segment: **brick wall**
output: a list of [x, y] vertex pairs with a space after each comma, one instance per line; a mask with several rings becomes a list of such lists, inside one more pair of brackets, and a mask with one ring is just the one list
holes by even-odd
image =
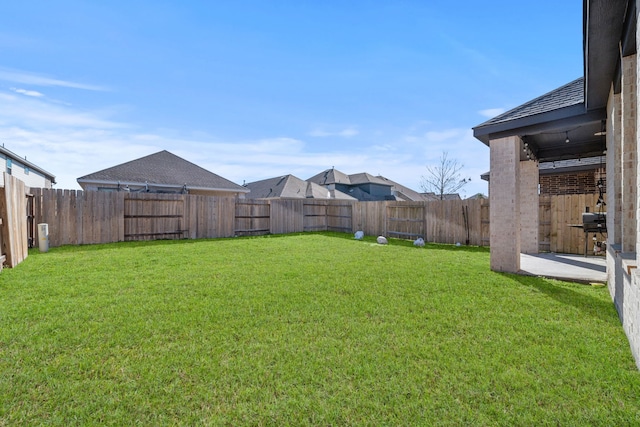
[[560, 173], [549, 175], [540, 175], [540, 193], [547, 195], [585, 194], [593, 193], [597, 193], [596, 183], [600, 177], [605, 180], [604, 168], [596, 170]]

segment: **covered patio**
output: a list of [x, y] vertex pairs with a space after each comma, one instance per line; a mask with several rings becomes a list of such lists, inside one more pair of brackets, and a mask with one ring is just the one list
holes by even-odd
[[602, 284], [606, 283], [607, 279], [607, 275], [606, 260], [602, 257], [585, 257], [581, 255], [577, 255], [550, 253], [541, 253], [537, 254], [521, 254], [520, 259], [521, 268], [518, 273], [524, 275], [538, 276], [547, 278], [591, 284], [597, 283]]
[[475, 127], [474, 136], [490, 147], [490, 172], [489, 181], [491, 258], [491, 270], [525, 274], [535, 264], [539, 275], [552, 276], [556, 267], [569, 271], [574, 267], [585, 267], [586, 258], [579, 260], [556, 255], [555, 264], [546, 264], [548, 260], [538, 254], [538, 200], [539, 164], [570, 159], [600, 158], [606, 168], [606, 176], [598, 185], [599, 195], [597, 205], [589, 208], [591, 212], [606, 212], [606, 276], [608, 288], [631, 346], [637, 364], [640, 369], [640, 274], [638, 270], [640, 239], [639, 187], [640, 179], [638, 124], [638, 84], [640, 75], [637, 58], [637, 24], [640, 9], [636, 0], [583, 0], [583, 40], [584, 76]]
[[[563, 86], [496, 117], [474, 128], [474, 135], [490, 147], [490, 166], [489, 189], [490, 208], [491, 270], [518, 273], [521, 269], [521, 254], [537, 254], [539, 250], [539, 215], [538, 205], [539, 163], [551, 164], [566, 160], [587, 159], [606, 164], [606, 106], [587, 107], [585, 100], [585, 78], [579, 78]], [[587, 208], [592, 212], [604, 212], [604, 203]], [[602, 186], [604, 202], [604, 180]]]

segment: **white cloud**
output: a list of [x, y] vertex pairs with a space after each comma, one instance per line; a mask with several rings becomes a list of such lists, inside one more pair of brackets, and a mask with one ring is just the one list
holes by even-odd
[[37, 97], [41, 97], [45, 96], [41, 93], [36, 91], [16, 88], [11, 88], [11, 90], [15, 92], [26, 96]]
[[104, 91], [108, 89], [100, 86], [62, 80], [28, 72], [4, 68], [0, 68], [0, 80], [8, 81], [16, 83], [39, 86], [54, 86], [96, 91]]
[[55, 103], [46, 102], [44, 99], [32, 97], [21, 97], [9, 94], [4, 94], [0, 93], [0, 123], [7, 122], [18, 124], [27, 128], [42, 128], [68, 126], [78, 127], [105, 128], [121, 127], [125, 125], [108, 119], [109, 114], [105, 112], [88, 112]]
[[347, 138], [355, 136], [359, 134], [358, 128], [352, 126], [341, 130], [335, 131], [327, 131], [322, 128], [317, 128], [311, 131], [308, 135], [314, 137], [342, 137]]
[[483, 116], [490, 119], [491, 118], [495, 117], [505, 112], [507, 110], [504, 108], [490, 108], [492, 109], [488, 109], [480, 110], [478, 113]]
[[[351, 139], [349, 144], [327, 144], [320, 147], [305, 140], [287, 137], [259, 138], [251, 140], [231, 140], [197, 131], [184, 132], [171, 129], [144, 129], [116, 119], [117, 109], [88, 110], [57, 103], [45, 97], [20, 96], [20, 94], [0, 93], [0, 142], [18, 155], [28, 156], [29, 160], [58, 177], [56, 188], [80, 189], [75, 180], [81, 176], [165, 149], [239, 184], [291, 173], [301, 178], [306, 179], [332, 166], [349, 174], [363, 172], [382, 175], [417, 190], [426, 165], [432, 163], [445, 148], [465, 165], [465, 175], [473, 176], [472, 184], [485, 185], [478, 189], [468, 186], [467, 193], [486, 192], [486, 185], [475, 177], [488, 169], [488, 151], [484, 145], [474, 139], [470, 129], [432, 129], [427, 132], [421, 127], [415, 128], [414, 143], [405, 142], [406, 130], [367, 130], [366, 134]], [[353, 127], [340, 130], [334, 133], [347, 135], [357, 130]]]
[[459, 129], [449, 129], [438, 131], [429, 131], [424, 134], [425, 138], [427, 142], [432, 142], [439, 143], [443, 142], [462, 138], [469, 131], [466, 129]]

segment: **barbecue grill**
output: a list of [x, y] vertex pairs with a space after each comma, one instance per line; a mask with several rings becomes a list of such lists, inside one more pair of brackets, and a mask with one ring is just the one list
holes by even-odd
[[585, 257], [588, 253], [588, 247], [589, 243], [588, 234], [591, 233], [607, 233], [606, 222], [606, 212], [595, 213], [585, 212], [582, 215], [582, 225], [572, 226], [575, 227], [582, 228], [585, 234]]
[[586, 212], [582, 214], [582, 227], [586, 233], [593, 232], [606, 232], [606, 213], [592, 213]]

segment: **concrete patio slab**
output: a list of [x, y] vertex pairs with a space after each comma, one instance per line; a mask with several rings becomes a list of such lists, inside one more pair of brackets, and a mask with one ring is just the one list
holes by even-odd
[[587, 283], [606, 283], [607, 279], [606, 266], [606, 259], [603, 257], [586, 257], [582, 255], [574, 255], [551, 253], [542, 253], [538, 254], [521, 254], [520, 263], [521, 269], [519, 273], [527, 275], [540, 276], [549, 278]]

